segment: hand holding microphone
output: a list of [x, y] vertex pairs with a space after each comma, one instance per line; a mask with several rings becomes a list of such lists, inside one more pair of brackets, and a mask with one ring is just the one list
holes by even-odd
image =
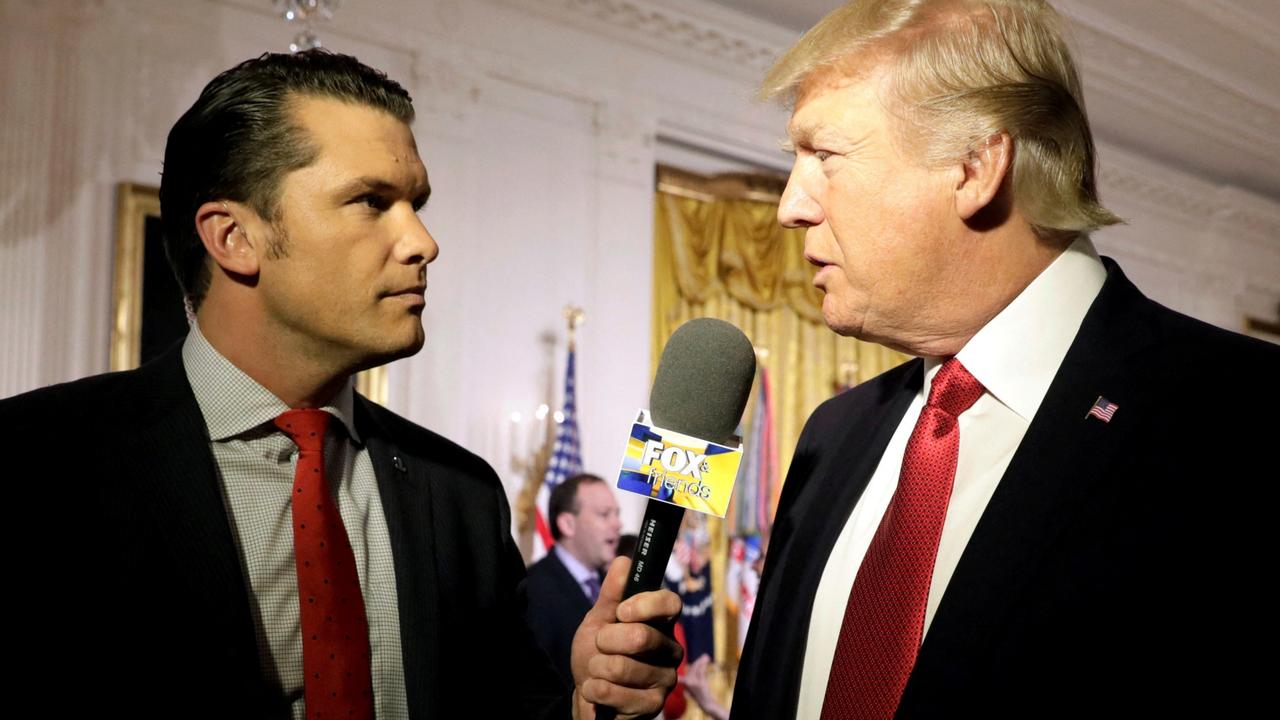
[[[616, 559], [604, 583], [599, 600], [580, 627], [574, 641], [575, 717], [590, 717], [593, 702], [597, 719], [658, 710], [673, 684], [682, 651], [664, 631], [680, 611], [680, 601], [671, 591], [658, 590], [683, 517], [684, 507], [663, 500], [650, 499], [632, 560]], [[706, 443], [730, 445], [744, 410], [755, 374], [755, 351], [741, 330], [724, 321], [701, 317], [684, 324], [673, 334], [664, 349], [650, 395], [650, 418], [654, 427]], [[691, 480], [710, 467], [695, 453], [665, 449], [662, 453]], [[693, 486], [684, 480], [668, 482], [665, 477], [654, 477], [651, 496], [678, 500], [678, 494]], [[713, 505], [726, 506], [732, 483], [718, 488], [724, 497], [712, 500]]]

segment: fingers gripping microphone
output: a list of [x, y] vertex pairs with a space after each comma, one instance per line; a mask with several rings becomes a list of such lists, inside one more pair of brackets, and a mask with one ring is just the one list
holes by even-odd
[[[741, 330], [727, 322], [709, 318], [698, 318], [685, 323], [672, 334], [663, 351], [650, 395], [650, 415], [654, 426], [725, 445], [732, 441], [747, 401], [755, 374], [755, 355], [753, 347]], [[623, 599], [659, 588], [683, 518], [684, 508], [661, 501], [650, 500], [640, 530]]]

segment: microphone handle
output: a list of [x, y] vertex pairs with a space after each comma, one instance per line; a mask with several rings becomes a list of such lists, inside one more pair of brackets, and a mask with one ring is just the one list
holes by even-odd
[[632, 566], [623, 595], [624, 600], [642, 592], [660, 589], [685, 511], [683, 507], [652, 499], [648, 503], [637, 539], [637, 543], [632, 558]]
[[[648, 504], [632, 558], [632, 566], [623, 594], [624, 600], [640, 593], [661, 588], [666, 569], [685, 511], [683, 507], [651, 499]], [[618, 711], [611, 707], [598, 705], [596, 709], [596, 720], [615, 720]], [[669, 632], [670, 628], [654, 625], [664, 632]]]

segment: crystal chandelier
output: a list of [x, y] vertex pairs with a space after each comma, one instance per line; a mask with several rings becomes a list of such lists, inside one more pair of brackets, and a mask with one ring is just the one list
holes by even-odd
[[331, 20], [342, 0], [273, 0], [276, 10], [282, 13], [285, 20], [300, 29], [294, 37], [289, 47], [291, 52], [297, 52], [308, 49], [322, 47], [315, 30], [316, 23]]

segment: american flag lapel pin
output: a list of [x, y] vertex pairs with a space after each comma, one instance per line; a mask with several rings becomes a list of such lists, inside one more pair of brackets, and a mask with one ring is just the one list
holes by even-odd
[[1086, 419], [1089, 417], [1095, 417], [1108, 424], [1118, 409], [1118, 405], [1108, 400], [1104, 396], [1099, 396], [1087, 414]]

